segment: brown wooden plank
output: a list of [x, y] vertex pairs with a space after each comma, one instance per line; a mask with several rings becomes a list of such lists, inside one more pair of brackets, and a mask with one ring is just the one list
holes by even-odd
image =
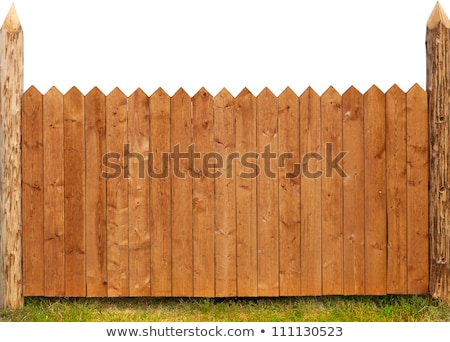
[[114, 166], [113, 170], [107, 168], [108, 177], [107, 182], [107, 265], [108, 287], [108, 297], [129, 296], [129, 255], [128, 251], [129, 247], [129, 229], [128, 190], [128, 180], [124, 177], [127, 171], [127, 166], [124, 159], [124, 144], [127, 143], [127, 97], [116, 87], [106, 98], [106, 134], [107, 152], [109, 156], [109, 164]]
[[85, 216], [86, 224], [86, 295], [89, 297], [102, 297], [107, 296], [107, 292], [106, 231], [106, 178], [102, 174], [106, 169], [102, 162], [102, 158], [106, 151], [106, 118], [105, 114], [106, 102], [106, 97], [98, 88], [94, 88], [85, 96], [85, 110], [86, 170], [86, 212]]
[[64, 173], [65, 185], [64, 189], [65, 195], [65, 277], [65, 296], [86, 296], [85, 242], [85, 161], [84, 96], [78, 89], [73, 88], [65, 94], [63, 99], [64, 121]]
[[309, 87], [300, 97], [300, 155], [302, 159], [301, 192], [301, 294], [305, 296], [322, 295], [322, 265], [321, 220], [322, 214], [321, 209], [322, 193], [321, 143], [321, 130], [320, 97]]
[[386, 94], [386, 147], [387, 201], [387, 217], [388, 233], [387, 250], [388, 256], [387, 263], [387, 293], [403, 294], [407, 293], [407, 220], [406, 161], [406, 98], [405, 94], [398, 86], [394, 85]]
[[214, 258], [215, 253], [214, 222], [214, 167], [209, 166], [216, 162], [214, 158], [209, 159], [206, 155], [214, 151], [213, 140], [213, 97], [203, 88], [196, 93], [192, 99], [193, 135], [193, 141], [195, 148], [195, 153], [199, 153], [199, 158], [194, 160], [193, 197], [193, 261], [194, 271], [193, 275], [194, 289], [194, 296], [201, 297], [213, 297], [215, 293]]
[[129, 150], [127, 155], [125, 164], [128, 165], [129, 175], [129, 186], [128, 190], [129, 202], [129, 264], [130, 296], [150, 296], [150, 235], [149, 214], [149, 180], [146, 172], [148, 164], [149, 142], [150, 131], [149, 128], [149, 98], [141, 89], [137, 89], [128, 99], [128, 136]]
[[148, 168], [150, 183], [150, 215], [151, 237], [151, 296], [170, 296], [172, 292], [172, 276], [171, 269], [172, 251], [171, 246], [172, 232], [171, 183], [169, 154], [171, 150], [171, 128], [171, 115], [170, 117], [171, 103], [170, 96], [160, 88], [150, 97], [150, 131], [151, 163], [149, 162]]
[[299, 143], [300, 130], [299, 117], [299, 97], [288, 87], [278, 98], [279, 142], [279, 185], [278, 189], [279, 193], [279, 219], [280, 267], [280, 296], [298, 296], [301, 294], [300, 285], [300, 242], [301, 244], [300, 233], [301, 229], [300, 222], [300, 173], [301, 171]]
[[321, 97], [322, 142], [322, 229], [322, 295], [343, 294], [343, 194], [342, 183], [345, 176], [342, 167], [341, 159], [344, 155], [342, 153], [342, 98], [332, 86]]
[[42, 296], [45, 294], [44, 285], [44, 265], [43, 210], [43, 129], [43, 100], [42, 95], [35, 87], [31, 87], [23, 94], [22, 103], [22, 209], [23, 231], [23, 292], [24, 296]]
[[364, 95], [364, 105], [365, 161], [365, 256], [366, 294], [373, 295], [379, 295], [386, 294], [386, 263], [387, 259], [386, 246], [387, 241], [386, 212], [386, 161], [385, 122], [385, 95], [377, 87], [373, 86]]
[[44, 249], [45, 287], [45, 296], [65, 296], [64, 259], [64, 140], [63, 117], [63, 96], [54, 86], [43, 96], [43, 143], [44, 189]]
[[343, 111], [343, 151], [348, 151], [345, 157], [342, 161], [343, 169], [347, 175], [343, 180], [343, 205], [344, 210], [343, 214], [344, 230], [344, 295], [362, 295], [365, 291], [364, 237], [365, 232], [364, 215], [364, 136], [363, 105], [363, 96], [356, 88], [351, 87], [342, 95]]
[[256, 159], [256, 99], [246, 87], [235, 99], [236, 111], [236, 152], [239, 153], [240, 160], [236, 165], [236, 205], [237, 211], [236, 215], [237, 225], [237, 290], [238, 296], [257, 296], [257, 226], [257, 216], [256, 177], [255, 173], [257, 160]]
[[235, 189], [236, 185], [235, 168], [236, 162], [232, 159], [228, 159], [228, 156], [232, 156], [235, 151], [236, 130], [235, 125], [235, 106], [233, 97], [225, 88], [214, 97], [213, 105], [214, 119], [214, 132], [215, 136], [214, 145], [214, 151], [222, 157], [222, 164], [217, 164], [215, 170], [220, 173], [220, 177], [215, 179], [215, 277], [216, 297], [235, 297], [237, 293], [236, 242], [236, 198]]
[[408, 200], [407, 213], [407, 234], [408, 294], [424, 294], [428, 292], [429, 269], [428, 265], [429, 245], [428, 216], [429, 214], [427, 208], [428, 204], [429, 154], [428, 148], [429, 144], [427, 135], [428, 123], [428, 114], [427, 93], [416, 84], [407, 92], [407, 196]]
[[258, 220], [257, 224], [258, 240], [258, 296], [279, 296], [279, 242], [278, 197], [278, 167], [276, 157], [278, 153], [278, 102], [276, 97], [267, 87], [256, 97], [257, 133], [257, 145], [259, 156], [258, 162], [260, 173], [257, 179], [257, 210]]
[[192, 165], [189, 165], [187, 154], [192, 141], [192, 131], [191, 100], [188, 94], [182, 89], [176, 92], [172, 98], [172, 111], [171, 122], [172, 146], [173, 152], [172, 159], [173, 163], [172, 182], [172, 296], [193, 296], [193, 268], [192, 221], [193, 217], [192, 208]]

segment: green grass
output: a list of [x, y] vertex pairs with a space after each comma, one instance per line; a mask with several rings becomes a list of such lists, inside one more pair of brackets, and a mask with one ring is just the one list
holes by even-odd
[[116, 299], [84, 298], [73, 299], [63, 298], [26, 298], [24, 307], [14, 311], [0, 311], [0, 321], [19, 322], [41, 322], [45, 321], [56, 322], [294, 322], [418, 322], [450, 321], [450, 305], [445, 303], [433, 300], [427, 296], [348, 296], [331, 296], [326, 297], [261, 298], [255, 299], [191, 299], [169, 298], [164, 299], [146, 298], [120, 298]]

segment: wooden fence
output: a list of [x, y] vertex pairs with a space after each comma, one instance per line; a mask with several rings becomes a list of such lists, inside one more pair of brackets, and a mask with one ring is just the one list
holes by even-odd
[[13, 5], [0, 32], [0, 309], [21, 307], [24, 296], [112, 297], [125, 296], [227, 297], [392, 294], [424, 294], [450, 301], [450, 144], [450, 22], [438, 2], [426, 26], [427, 92], [416, 85], [405, 93], [395, 85], [385, 93], [374, 86], [362, 95], [354, 86], [341, 95], [331, 87], [320, 96], [310, 88], [298, 95], [288, 88], [276, 97], [268, 88], [255, 96], [245, 89], [235, 98], [225, 89], [215, 96], [202, 89], [192, 97], [181, 89], [171, 97], [161, 89], [149, 96], [139, 89], [128, 97], [117, 88], [106, 96], [96, 87], [85, 96], [74, 87], [64, 95], [54, 87], [43, 95], [33, 86], [23, 93], [23, 32]]
[[[427, 93], [417, 85], [405, 93], [395, 85], [386, 94], [374, 87], [363, 95], [353, 87], [341, 95], [330, 87], [321, 97], [309, 88], [300, 97], [288, 88], [277, 97], [267, 88], [256, 97], [245, 89], [235, 98], [225, 89], [213, 97], [203, 88], [191, 98], [182, 88], [171, 97], [160, 89], [149, 97], [140, 90], [127, 97], [118, 88], [106, 96], [95, 88], [85, 96], [75, 88], [63, 95], [54, 87], [43, 96], [33, 87], [24, 92], [22, 105], [24, 296], [193, 296], [208, 297], [289, 296], [343, 294], [428, 293], [428, 178]], [[199, 157], [188, 159], [188, 150]]]

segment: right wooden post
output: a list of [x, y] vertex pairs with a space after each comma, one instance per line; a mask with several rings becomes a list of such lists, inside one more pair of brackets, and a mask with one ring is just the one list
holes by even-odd
[[429, 226], [430, 268], [429, 291], [432, 297], [448, 301], [450, 300], [450, 175], [450, 76], [450, 22], [438, 1], [427, 23], [426, 42], [427, 70], [427, 82], [429, 125]]

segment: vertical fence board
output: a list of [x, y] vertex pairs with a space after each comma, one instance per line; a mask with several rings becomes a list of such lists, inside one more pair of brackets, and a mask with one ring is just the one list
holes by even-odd
[[344, 175], [341, 162], [340, 161], [342, 149], [342, 101], [341, 97], [334, 88], [331, 87], [321, 96], [322, 139], [322, 295], [343, 294], [343, 196], [342, 183]]
[[279, 247], [278, 204], [278, 167], [276, 157], [278, 153], [278, 104], [277, 97], [269, 90], [266, 88], [256, 97], [257, 133], [257, 147], [259, 155], [258, 161], [259, 171], [259, 176], [257, 176], [257, 209], [258, 219], [257, 223], [258, 247], [258, 296], [279, 296]]
[[201, 297], [214, 297], [215, 291], [214, 260], [215, 241], [214, 236], [214, 180], [213, 175], [215, 171], [214, 165], [215, 159], [213, 158], [209, 159], [206, 155], [213, 151], [213, 128], [212, 97], [203, 87], [195, 95], [192, 99], [193, 132], [195, 151], [199, 158], [195, 157], [193, 168], [193, 251], [194, 258], [193, 261], [194, 270], [193, 274], [194, 288], [194, 296]]
[[106, 119], [105, 112], [106, 100], [105, 96], [98, 88], [94, 88], [85, 96], [85, 111], [86, 171], [86, 188], [85, 192], [86, 196], [86, 212], [85, 216], [86, 226], [86, 296], [90, 297], [102, 297], [107, 296], [106, 238], [107, 234], [106, 225], [106, 180], [102, 173], [106, 171], [101, 159], [106, 152]]
[[364, 163], [364, 143], [363, 100], [362, 94], [353, 87], [352, 87], [342, 95], [343, 113], [343, 151], [347, 153], [342, 161], [343, 169], [348, 176], [343, 179], [343, 213], [344, 235], [344, 259], [343, 276], [344, 280], [343, 289], [345, 295], [360, 295], [364, 294], [365, 290], [364, 244], [365, 240], [364, 230], [364, 176], [365, 172]]
[[148, 164], [148, 168], [150, 179], [150, 215], [151, 237], [151, 296], [170, 296], [172, 293], [172, 274], [171, 270], [172, 256], [172, 244], [171, 240], [172, 232], [171, 189], [171, 178], [169, 174], [170, 169], [169, 154], [171, 150], [171, 137], [170, 133], [171, 129], [171, 101], [169, 96], [160, 87], [150, 98], [150, 146], [152, 154], [150, 156], [152, 162]]
[[[187, 154], [189, 146], [192, 144], [192, 129], [191, 100], [188, 94], [181, 88], [172, 98], [172, 107], [171, 126], [173, 154], [172, 191], [172, 296], [193, 296], [193, 241], [192, 222], [193, 218], [192, 207], [192, 165], [189, 165], [187, 156], [180, 160], [181, 153]], [[174, 149], [179, 148], [178, 152]]]
[[[300, 143], [299, 116], [299, 98], [292, 90], [288, 88], [278, 97], [279, 143], [279, 154], [280, 168], [278, 177], [279, 181], [279, 242], [280, 264], [280, 296], [300, 296], [300, 243], [301, 239], [300, 232], [300, 173], [301, 169], [299, 143]], [[281, 156], [286, 153], [286, 158]]]
[[388, 234], [387, 249], [388, 257], [387, 280], [387, 293], [406, 293], [407, 277], [407, 259], [406, 232], [407, 228], [406, 211], [407, 192], [406, 191], [406, 97], [404, 93], [398, 86], [394, 85], [386, 94], [386, 164], [387, 186], [387, 216]]
[[64, 223], [65, 219], [64, 212], [64, 147], [63, 110], [63, 96], [54, 86], [43, 96], [43, 152], [44, 156], [43, 160], [44, 174], [44, 248], [45, 286], [45, 296], [65, 296], [64, 257]]
[[322, 270], [321, 235], [322, 199], [321, 194], [322, 190], [321, 167], [321, 124], [320, 101], [320, 96], [309, 87], [300, 97], [300, 154], [302, 158], [301, 197], [301, 294], [307, 296], [318, 295], [322, 295]]
[[235, 188], [236, 184], [235, 169], [236, 162], [227, 158], [235, 152], [235, 108], [233, 96], [224, 88], [221, 92], [214, 97], [213, 105], [214, 121], [214, 152], [223, 157], [222, 164], [216, 164], [216, 172], [220, 173], [219, 177], [215, 179], [215, 278], [216, 297], [235, 297], [237, 293], [236, 247], [236, 199]]
[[85, 165], [84, 112], [84, 96], [78, 89], [72, 88], [69, 92], [65, 94], [63, 99], [64, 123], [64, 167], [65, 227], [65, 296], [85, 296], [86, 292], [85, 269]]
[[[107, 181], [107, 257], [108, 296], [112, 297], [125, 296], [129, 296], [129, 224], [128, 195], [128, 181], [125, 177], [126, 172], [128, 172], [124, 157], [124, 144], [127, 143], [127, 97], [116, 87], [106, 98], [106, 132], [107, 154], [114, 154], [109, 163], [114, 165], [114, 171], [109, 171], [109, 175]], [[120, 175], [114, 175], [115, 171], [120, 171]]]
[[42, 118], [43, 110], [42, 95], [36, 88], [31, 87], [23, 94], [22, 109], [22, 178], [23, 244], [23, 292], [24, 296], [42, 296], [45, 294], [44, 287], [44, 270], [43, 207], [43, 193], [44, 189], [43, 178], [43, 135]]
[[366, 294], [375, 295], [379, 295], [386, 294], [386, 200], [386, 191], [385, 120], [385, 95], [379, 89], [374, 86], [368, 90], [364, 96], [364, 105], [365, 161], [365, 235], [366, 239], [365, 250], [366, 286]]
[[236, 164], [236, 205], [237, 211], [236, 215], [237, 225], [237, 276], [238, 296], [257, 296], [257, 205], [256, 178], [254, 177], [256, 160], [254, 157], [256, 153], [256, 99], [246, 87], [235, 99], [236, 111], [236, 152], [238, 152], [240, 157], [240, 162]]
[[428, 292], [428, 281], [429, 277], [428, 258], [429, 248], [428, 241], [429, 237], [428, 228], [428, 181], [429, 177], [428, 164], [428, 137], [425, 133], [428, 128], [428, 116], [426, 115], [428, 106], [427, 99], [427, 93], [417, 85], [411, 88], [407, 94], [407, 198], [408, 202], [407, 209], [407, 220], [408, 224], [407, 237], [408, 281], [407, 294], [423, 294]]
[[130, 296], [150, 296], [150, 238], [149, 211], [149, 179], [146, 171], [148, 164], [149, 140], [150, 133], [149, 128], [149, 98], [141, 89], [137, 89], [128, 99], [128, 130], [129, 154], [126, 156], [129, 173], [129, 189], [128, 193], [129, 199], [129, 264]]

